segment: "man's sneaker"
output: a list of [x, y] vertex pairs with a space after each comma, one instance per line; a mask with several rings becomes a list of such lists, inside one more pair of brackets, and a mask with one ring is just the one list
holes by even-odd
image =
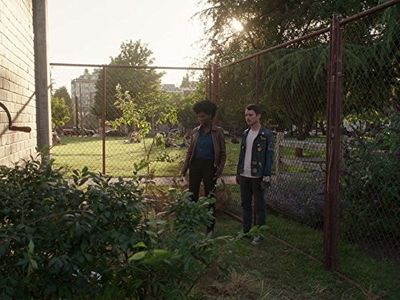
[[252, 244], [255, 245], [259, 245], [260, 244], [262, 239], [261, 238], [260, 236], [255, 236], [252, 241]]

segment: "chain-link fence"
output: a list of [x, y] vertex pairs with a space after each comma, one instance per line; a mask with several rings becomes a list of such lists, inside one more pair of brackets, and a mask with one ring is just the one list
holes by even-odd
[[343, 94], [342, 158], [340, 235], [338, 255], [339, 261], [338, 268], [354, 277], [359, 272], [352, 263], [358, 258], [355, 246], [365, 255], [365, 273], [379, 273], [379, 266], [376, 261], [385, 261], [392, 266], [386, 274], [389, 287], [391, 275], [397, 274], [397, 287], [400, 286], [399, 272], [394, 270], [400, 261], [400, 109], [400, 4], [364, 18], [342, 24], [344, 53], [343, 58], [344, 79]]
[[[140, 168], [139, 174], [148, 177], [171, 178], [178, 175], [187, 149], [188, 133], [197, 124], [192, 108], [194, 102], [209, 98], [209, 68], [151, 67], [134, 67], [130, 66], [58, 64], [54, 63], [51, 70], [53, 84], [52, 95], [52, 117], [54, 132], [52, 154], [56, 165], [71, 169], [81, 169], [84, 165], [93, 171], [98, 171], [113, 176], [129, 177], [135, 169]], [[173, 83], [165, 83], [168, 79]]]
[[[327, 58], [329, 50], [327, 34], [317, 34], [312, 38], [292, 44], [290, 47], [265, 53], [237, 63], [229, 64], [220, 68], [220, 120], [222, 127], [229, 131], [231, 138], [227, 141], [228, 149], [234, 149], [235, 159], [228, 160], [227, 169], [231, 169], [230, 163], [235, 163], [232, 169], [234, 175], [239, 153], [239, 144], [243, 130], [247, 127], [244, 118], [244, 110], [249, 103], [259, 103], [265, 112], [262, 116], [262, 124], [275, 132], [275, 155], [271, 187], [267, 191], [266, 196], [269, 213], [268, 224], [273, 234], [322, 259], [321, 247], [314, 247], [316, 242], [322, 245], [322, 230], [316, 230], [312, 236], [312, 242], [297, 235], [290, 235], [293, 220], [307, 228], [321, 229], [323, 216], [324, 196], [324, 185], [326, 165], [326, 108]], [[241, 215], [240, 197], [236, 195], [229, 208], [233, 213]]]
[[[400, 294], [399, 262], [400, 258], [400, 96], [400, 6], [392, 0], [384, 5], [345, 19], [334, 18], [331, 27], [227, 64], [220, 66], [220, 91], [221, 123], [231, 136], [227, 149], [234, 149], [237, 160], [241, 132], [247, 127], [244, 121], [244, 109], [247, 104], [260, 103], [265, 110], [263, 124], [274, 130], [276, 137], [274, 171], [272, 178], [272, 185], [265, 195], [268, 208], [267, 224], [269, 233], [319, 260], [324, 260], [326, 268], [341, 271], [363, 286], [364, 290], [380, 295], [387, 294], [389, 298]], [[229, 211], [241, 216], [240, 198], [237, 186], [231, 186], [233, 200], [229, 205]]]

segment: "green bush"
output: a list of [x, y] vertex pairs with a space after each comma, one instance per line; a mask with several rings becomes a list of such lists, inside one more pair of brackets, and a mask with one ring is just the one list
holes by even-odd
[[195, 203], [190, 201], [188, 195], [171, 190], [172, 203], [162, 220], [149, 217], [149, 210], [136, 177], [128, 181], [120, 179], [115, 180], [89, 172], [86, 167], [81, 171], [74, 171], [71, 181], [64, 179], [62, 169], [52, 169], [52, 164], [31, 159], [23, 165], [10, 168], [0, 166], [0, 299], [110, 299], [122, 298], [139, 299], [186, 299], [199, 275], [213, 258], [213, 239], [207, 238], [204, 231], [211, 219], [207, 199]]
[[400, 229], [399, 225], [400, 219], [400, 115], [395, 113], [386, 127], [377, 134], [354, 139], [347, 145], [345, 159], [345, 173], [342, 179], [343, 200], [342, 204], [343, 220], [343, 228], [348, 236], [354, 239], [368, 241], [372, 243], [384, 241], [393, 245], [396, 241], [400, 240]]

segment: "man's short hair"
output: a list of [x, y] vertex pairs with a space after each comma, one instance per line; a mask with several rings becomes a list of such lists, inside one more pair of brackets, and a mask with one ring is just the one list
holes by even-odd
[[215, 115], [217, 110], [217, 105], [214, 103], [208, 100], [202, 100], [204, 101], [200, 101], [194, 104], [193, 109], [193, 111], [197, 114], [202, 112], [208, 115], [212, 115], [211, 116], [213, 119]]
[[264, 111], [261, 107], [260, 105], [256, 104], [250, 104], [246, 106], [246, 110], [252, 110], [258, 115], [263, 113]]

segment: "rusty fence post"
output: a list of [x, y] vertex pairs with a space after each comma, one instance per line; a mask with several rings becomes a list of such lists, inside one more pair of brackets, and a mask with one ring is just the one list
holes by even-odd
[[107, 97], [106, 92], [107, 94], [107, 88], [106, 86], [107, 82], [107, 77], [106, 79], [107, 74], [106, 70], [106, 66], [103, 66], [103, 94], [102, 116], [101, 124], [102, 136], [102, 172], [105, 176], [106, 170], [106, 132], [105, 128], [106, 122], [106, 111]]
[[338, 224], [340, 193], [340, 183], [339, 179], [340, 175], [341, 143], [342, 99], [343, 88], [342, 85], [342, 59], [343, 53], [342, 44], [343, 42], [339, 16], [333, 16], [330, 34], [330, 53], [328, 73], [327, 104], [327, 121], [328, 125], [327, 132], [327, 139], [326, 158], [327, 168], [325, 184], [324, 224], [324, 266], [326, 270], [336, 270], [338, 263], [337, 247], [338, 245]]

